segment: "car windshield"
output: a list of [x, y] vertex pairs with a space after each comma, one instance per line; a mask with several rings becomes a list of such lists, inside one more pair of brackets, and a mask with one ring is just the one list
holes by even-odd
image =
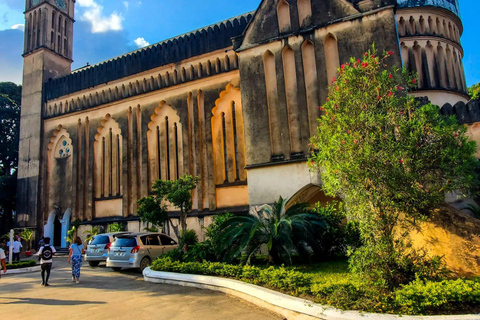
[[106, 244], [110, 242], [108, 236], [95, 236], [93, 240], [90, 244], [93, 245], [97, 245]]
[[134, 238], [117, 238], [113, 244], [114, 247], [134, 247], [138, 244], [136, 244], [136, 239]]

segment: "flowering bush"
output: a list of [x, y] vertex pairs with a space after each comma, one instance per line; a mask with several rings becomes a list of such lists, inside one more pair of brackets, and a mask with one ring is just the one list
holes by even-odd
[[478, 164], [474, 156], [476, 145], [467, 139], [465, 127], [458, 124], [455, 118], [440, 115], [437, 107], [430, 104], [422, 105], [407, 93], [416, 86], [416, 78], [404, 69], [388, 66], [388, 61], [393, 52], [378, 53], [373, 46], [361, 59], [352, 59], [338, 69], [338, 77], [333, 80], [327, 102], [320, 108], [322, 115], [319, 120], [317, 133], [311, 140], [312, 154], [310, 164], [311, 169], [320, 171], [324, 189], [329, 196], [341, 196], [347, 208], [350, 220], [359, 220], [364, 247], [357, 250], [352, 259], [356, 271], [378, 283], [392, 287], [411, 281], [415, 278], [415, 262], [424, 263], [420, 257], [413, 255], [407, 237], [412, 224], [421, 219], [426, 219], [433, 208], [443, 202], [447, 192], [468, 192], [477, 181], [475, 170]]

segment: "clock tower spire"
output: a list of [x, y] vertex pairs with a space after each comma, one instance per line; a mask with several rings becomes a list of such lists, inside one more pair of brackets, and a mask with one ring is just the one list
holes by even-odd
[[21, 113], [17, 195], [17, 210], [16, 219], [17, 227], [30, 227], [39, 230], [43, 229], [42, 223], [43, 219], [40, 204], [40, 191], [42, 172], [41, 161], [44, 149], [42, 126], [42, 112], [44, 104], [43, 85], [48, 80], [67, 75], [71, 72], [73, 37], [74, 7], [76, 0], [26, 0], [25, 19], [24, 62]]

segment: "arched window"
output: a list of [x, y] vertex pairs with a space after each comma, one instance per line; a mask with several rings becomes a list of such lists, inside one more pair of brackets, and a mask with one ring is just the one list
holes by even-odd
[[215, 181], [216, 185], [220, 185], [237, 181], [246, 181], [247, 177], [245, 167], [246, 163], [244, 138], [243, 119], [240, 90], [229, 84], [226, 89], [220, 94], [220, 98], [216, 102], [216, 104], [212, 111], [213, 115], [211, 121], [215, 171]]
[[95, 194], [97, 199], [116, 197], [120, 197], [122, 194], [122, 149], [122, 142], [123, 140], [119, 126], [115, 119], [108, 114], [102, 121], [97, 134], [95, 137], [94, 147], [95, 157]]
[[309, 122], [310, 136], [313, 136], [315, 133], [318, 125], [317, 120], [319, 117], [319, 111], [317, 107], [319, 105], [318, 100], [318, 87], [317, 68], [316, 61], [314, 44], [310, 40], [306, 40], [302, 46], [302, 50], [303, 70], [305, 83], [306, 93], [306, 97], [308, 112]]
[[310, 24], [311, 20], [312, 19], [308, 19], [311, 18], [312, 13], [311, 0], [297, 0], [297, 6], [299, 18], [299, 23], [301, 27], [305, 27], [306, 25]]
[[282, 52], [283, 67], [284, 75], [287, 109], [290, 138], [291, 154], [298, 156], [302, 153], [303, 149], [302, 140], [302, 127], [300, 124], [299, 114], [300, 116], [298, 101], [298, 90], [296, 69], [295, 60], [295, 53], [290, 46], [286, 46]]
[[339, 65], [339, 57], [337, 41], [336, 37], [333, 34], [329, 33], [326, 37], [324, 41], [325, 59], [326, 63], [327, 77], [328, 81], [328, 85], [331, 85], [332, 80], [336, 76]]
[[151, 117], [152, 121], [148, 125], [149, 129], [147, 133], [150, 175], [151, 179], [150, 186], [158, 179], [165, 180], [170, 180], [174, 181], [184, 174], [183, 163], [183, 136], [182, 125], [180, 118], [175, 109], [174, 109], [163, 100], [155, 110], [155, 114]]
[[280, 0], [277, 7], [277, 12], [279, 31], [281, 33], [285, 32], [290, 31], [291, 23], [290, 14], [290, 10], [288, 2], [285, 0]]
[[280, 119], [278, 107], [278, 96], [277, 77], [275, 59], [274, 54], [270, 51], [266, 51], [263, 58], [264, 62], [265, 85], [266, 85], [267, 100], [269, 120], [271, 149], [272, 157], [284, 156], [282, 145], [281, 130], [277, 123], [280, 123]]

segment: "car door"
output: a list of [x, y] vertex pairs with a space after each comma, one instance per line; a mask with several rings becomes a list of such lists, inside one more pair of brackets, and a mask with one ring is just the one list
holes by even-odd
[[160, 235], [160, 239], [162, 244], [162, 254], [164, 254], [173, 250], [178, 247], [178, 244], [171, 238], [165, 235]]
[[162, 253], [162, 248], [158, 235], [148, 235], [147, 237], [147, 241], [149, 245], [150, 255], [153, 258], [155, 258], [161, 255]]

